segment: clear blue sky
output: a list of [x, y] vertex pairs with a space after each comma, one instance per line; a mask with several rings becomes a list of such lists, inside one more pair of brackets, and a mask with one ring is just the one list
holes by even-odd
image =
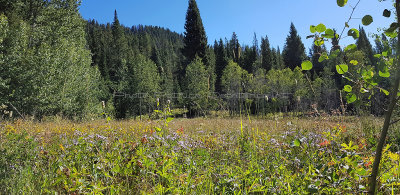
[[[336, 28], [339, 32], [343, 29], [345, 21], [347, 21], [352, 10], [349, 5], [354, 6], [358, 0], [349, 0], [347, 6], [342, 8], [336, 5], [336, 0], [221, 0], [197, 0], [204, 26], [209, 40], [209, 44], [213, 44], [214, 40], [227, 37], [229, 40], [233, 32], [236, 32], [241, 44], [252, 44], [254, 32], [256, 33], [259, 41], [261, 36], [268, 35], [272, 47], [280, 46], [282, 48], [289, 31], [290, 22], [294, 23], [307, 49], [311, 47], [312, 43], [311, 39], [306, 40], [306, 36], [309, 35], [309, 26], [323, 23], [329, 28]], [[158, 26], [164, 27], [179, 33], [183, 33], [184, 29], [185, 17], [188, 4], [188, 0], [83, 0], [80, 9], [81, 16], [86, 19], [95, 19], [101, 23], [112, 22], [115, 8], [117, 10], [119, 19], [122, 24], [129, 27], [138, 24]], [[391, 8], [392, 1], [378, 2], [378, 0], [362, 0], [352, 17], [361, 18], [366, 14], [373, 15], [374, 21], [370, 26], [364, 27], [367, 33], [378, 33], [377, 28], [388, 25], [394, 20], [393, 17], [389, 19], [383, 17], [382, 13], [385, 8]], [[361, 19], [355, 19], [350, 21], [350, 26], [357, 28], [361, 24]], [[345, 38], [340, 45], [346, 45], [353, 42], [352, 38]]]

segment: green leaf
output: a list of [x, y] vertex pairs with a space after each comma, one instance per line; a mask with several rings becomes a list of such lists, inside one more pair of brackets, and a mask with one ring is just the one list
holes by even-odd
[[391, 15], [391, 11], [387, 9], [385, 9], [383, 13], [383, 16], [386, 17], [390, 17]]
[[357, 29], [353, 28], [348, 31], [348, 36], [352, 36], [355, 40], [356, 39], [359, 37], [359, 31]]
[[384, 94], [388, 96], [390, 94], [389, 91], [388, 91], [384, 89], [380, 89], [380, 91], [384, 93]]
[[168, 117], [166, 120], [167, 123], [171, 122], [173, 119], [172, 117]]
[[298, 139], [297, 139], [293, 141], [291, 145], [293, 146], [291, 147], [299, 147], [301, 145], [301, 141]]
[[326, 29], [325, 34], [321, 35], [325, 38], [330, 39], [334, 38], [334, 31], [331, 29]]
[[362, 19], [362, 24], [366, 26], [370, 25], [373, 21], [373, 17], [370, 15], [365, 15]]
[[324, 32], [326, 30], [326, 26], [324, 24], [320, 23], [321, 24], [318, 24], [315, 28], [316, 31], [320, 33]]
[[311, 33], [315, 33], [316, 31], [315, 26], [313, 25], [310, 26], [310, 31]]
[[345, 27], [348, 28], [350, 27], [348, 23], [349, 22], [345, 22]]
[[387, 51], [383, 51], [382, 54], [382, 56], [386, 57], [387, 55], [388, 57], [388, 52]]
[[351, 44], [347, 46], [344, 50], [345, 52], [350, 51], [356, 50], [357, 49], [357, 45], [355, 44]]
[[314, 43], [316, 46], [322, 46], [324, 44], [324, 40], [320, 39], [322, 40], [315, 40]]
[[347, 103], [350, 103], [348, 104], [355, 102], [357, 100], [357, 96], [355, 94], [351, 93], [349, 93], [349, 95], [348, 93], [346, 97]]
[[389, 71], [385, 72], [379, 71], [379, 76], [382, 77], [386, 78], [390, 77], [390, 72]]
[[362, 88], [360, 90], [361, 93], [368, 93], [370, 91], [366, 90], [368, 89]]
[[348, 0], [337, 0], [337, 5], [341, 7], [344, 7], [347, 3]]
[[344, 64], [339, 64], [341, 65], [338, 65], [337, 64], [336, 69], [339, 74], [343, 74], [347, 72], [348, 72], [348, 65]]
[[395, 23], [392, 23], [388, 29], [386, 29], [384, 33], [386, 33], [384, 34], [391, 38], [395, 38], [397, 37], [397, 33], [396, 30], [397, 30], [399, 26], [398, 23], [394, 22]]
[[325, 60], [329, 59], [329, 58], [326, 52], [323, 52], [320, 56], [318, 60], [318, 62], [323, 62]]
[[380, 58], [381, 56], [381, 54], [375, 54], [374, 57], [376, 58]]
[[308, 60], [307, 61], [303, 61], [301, 65], [303, 71], [304, 70], [311, 70], [313, 66], [312, 62]]
[[330, 57], [334, 59], [335, 58], [340, 54], [340, 49], [335, 49], [337, 50], [331, 51], [330, 56]]
[[351, 60], [350, 63], [354, 65], [358, 65], [358, 61], [356, 60]]
[[158, 127], [155, 127], [155, 130], [158, 132], [162, 131], [162, 129]]
[[350, 93], [351, 91], [352, 93], [352, 86], [348, 85], [345, 85], [343, 90]]

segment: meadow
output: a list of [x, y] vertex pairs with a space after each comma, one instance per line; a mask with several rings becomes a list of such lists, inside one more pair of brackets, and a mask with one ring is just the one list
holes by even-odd
[[[383, 122], [382, 118], [338, 117], [329, 116], [314, 118], [274, 117], [266, 119], [248, 118], [211, 118], [179, 119], [165, 118], [158, 120], [97, 120], [86, 122], [75, 122], [64, 120], [54, 120], [50, 122], [17, 121], [2, 121], [0, 128], [0, 194], [306, 194], [310, 193], [325, 194], [362, 194], [367, 192], [367, 180], [372, 168], [373, 158], [377, 137]], [[399, 147], [400, 139], [396, 131], [398, 126], [392, 128], [385, 148], [379, 176], [379, 194], [400, 194]]]

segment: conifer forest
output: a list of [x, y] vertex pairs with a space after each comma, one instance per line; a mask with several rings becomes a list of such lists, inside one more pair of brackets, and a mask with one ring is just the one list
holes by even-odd
[[[379, 33], [370, 33], [363, 28], [375, 22], [368, 11], [358, 18], [352, 14], [360, 4], [381, 4], [380, 0], [337, 0], [334, 6], [341, 8], [350, 7], [349, 19], [342, 22], [344, 29], [336, 29], [325, 24], [309, 24], [307, 37], [300, 36], [294, 22], [287, 21], [286, 38], [282, 48], [270, 44], [270, 36], [254, 33], [252, 44], [244, 44], [234, 31], [230, 37], [222, 37], [210, 43], [196, 0], [188, 0], [183, 33], [178, 33], [162, 26], [142, 25], [126, 26], [120, 22], [118, 11], [103, 14], [114, 15], [112, 23], [101, 23], [94, 19], [85, 20], [80, 13], [81, 0], [0, 0], [0, 194], [400, 194], [400, 111], [399, 107], [400, 57], [400, 0], [392, 0], [392, 6], [378, 12], [392, 23], [388, 26], [380, 25]], [[349, 26], [349, 21], [354, 19], [362, 21], [360, 26]], [[303, 44], [305, 40], [312, 40], [312, 45]], [[344, 37], [351, 42], [343, 44]]]

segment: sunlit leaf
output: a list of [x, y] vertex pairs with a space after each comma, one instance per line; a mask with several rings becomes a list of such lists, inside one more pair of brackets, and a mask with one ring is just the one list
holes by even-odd
[[358, 61], [356, 60], [351, 60], [350, 63], [354, 65], [358, 65]]
[[348, 0], [337, 0], [337, 5], [341, 7], [344, 7], [347, 3]]
[[347, 92], [352, 92], [352, 86], [349, 85], [345, 85], [343, 90]]
[[357, 100], [357, 96], [355, 94], [351, 93], [350, 93], [346, 95], [347, 104], [348, 102], [349, 104], [355, 102]]
[[347, 72], [348, 72], [348, 65], [344, 64], [339, 64], [341, 65], [338, 65], [337, 64], [336, 69], [339, 74], [343, 74]]
[[382, 77], [386, 78], [390, 77], [390, 72], [389, 71], [385, 72], [379, 71], [379, 76]]
[[329, 59], [329, 58], [326, 52], [323, 52], [320, 56], [318, 60], [318, 62], [323, 62], [325, 60]]
[[310, 26], [310, 31], [311, 33], [315, 33], [316, 31], [315, 26], [313, 25]]
[[324, 40], [317, 40], [313, 42], [315, 43], [314, 44], [317, 46], [322, 46], [324, 44]]
[[315, 28], [316, 31], [320, 33], [324, 32], [326, 30], [326, 26], [324, 24], [320, 23], [321, 24], [318, 24]]
[[380, 89], [380, 91], [384, 93], [385, 95], [389, 95], [390, 94], [389, 91], [388, 91], [384, 89]]
[[304, 70], [311, 70], [313, 66], [312, 62], [308, 60], [307, 61], [303, 61], [301, 65], [303, 71]]
[[398, 23], [394, 22], [395, 23], [392, 23], [388, 29], [386, 29], [384, 33], [385, 33], [385, 35], [391, 38], [396, 38], [397, 34], [396, 30], [397, 30], [399, 26]]
[[348, 31], [348, 36], [352, 36], [355, 40], [356, 39], [359, 37], [359, 31], [357, 29], [353, 28]]
[[330, 39], [334, 38], [334, 31], [331, 29], [326, 29], [325, 34], [321, 35], [325, 38]]
[[355, 44], [351, 44], [347, 46], [344, 50], [345, 52], [350, 51], [356, 50], [357, 49], [357, 45]]

